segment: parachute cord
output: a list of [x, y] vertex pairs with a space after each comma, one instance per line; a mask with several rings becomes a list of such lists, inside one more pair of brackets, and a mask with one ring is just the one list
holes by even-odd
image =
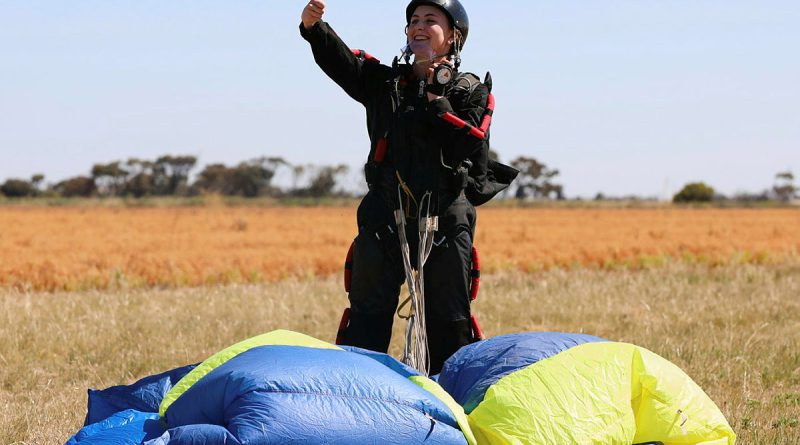
[[407, 315], [402, 313], [403, 309], [411, 302], [411, 298], [409, 295], [398, 307], [396, 313], [399, 318], [405, 320], [409, 320], [413, 315], [413, 313], [409, 307], [409, 312]]
[[[402, 194], [405, 190], [399, 184], [398, 193], [400, 207], [394, 214], [398, 230], [401, 251], [411, 306], [405, 333], [405, 344], [403, 358], [403, 362], [416, 369], [422, 374], [427, 376], [429, 372], [429, 354], [425, 322], [423, 273], [424, 263], [431, 249], [425, 245], [428, 244], [427, 237], [428, 227], [432, 226], [427, 218], [420, 223], [425, 224], [425, 236], [420, 232], [420, 240], [418, 260], [418, 266], [416, 270], [411, 266], [410, 251], [406, 231], [406, 214], [409, 209], [402, 209]], [[429, 192], [422, 198], [428, 200], [428, 215], [430, 210], [430, 196]]]
[[418, 368], [424, 375], [428, 375], [430, 367], [427, 333], [425, 307], [424, 268], [433, 246], [433, 232], [437, 231], [438, 219], [430, 216], [432, 196], [432, 192], [426, 192], [421, 199], [418, 208], [418, 230], [419, 242], [418, 247], [417, 276], [418, 296], [415, 311], [416, 316], [415, 323], [416, 338], [415, 347], [416, 363], [422, 367]]
[[402, 204], [402, 195], [403, 191], [402, 186], [398, 185], [398, 201], [400, 208], [394, 212], [395, 221], [397, 225], [400, 244], [401, 255], [403, 262], [407, 287], [412, 304], [406, 327], [404, 352], [402, 361], [412, 367], [416, 368], [415, 358], [412, 349], [414, 341], [414, 330], [415, 310], [416, 293], [415, 278], [410, 259], [410, 250], [406, 234], [406, 225], [405, 214]]
[[[438, 229], [438, 216], [431, 216], [431, 211], [432, 193], [427, 191], [420, 201], [418, 220], [425, 222], [420, 224], [420, 245], [425, 247], [424, 249], [420, 249], [420, 252], [425, 254], [420, 256], [419, 268], [422, 269], [422, 265], [426, 263], [429, 256], [432, 250], [434, 239], [433, 235]], [[422, 211], [425, 207], [425, 215], [423, 216]], [[427, 201], [427, 206], [421, 205]]]
[[[406, 205], [405, 206], [405, 216], [408, 218], [412, 217], [411, 208], [412, 200], [415, 207], [419, 210], [419, 206], [413, 194], [413, 193], [403, 179], [398, 171], [395, 171], [399, 184], [399, 188], [404, 192]], [[398, 193], [398, 202], [402, 209], [403, 207], [401, 195], [402, 194]]]

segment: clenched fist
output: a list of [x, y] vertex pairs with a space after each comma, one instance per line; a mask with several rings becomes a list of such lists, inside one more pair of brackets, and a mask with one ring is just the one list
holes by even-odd
[[302, 22], [305, 28], [309, 29], [322, 19], [325, 11], [325, 0], [310, 0], [303, 10], [301, 17]]

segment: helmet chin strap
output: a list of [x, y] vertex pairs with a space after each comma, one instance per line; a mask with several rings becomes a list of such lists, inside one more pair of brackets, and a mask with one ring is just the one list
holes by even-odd
[[452, 47], [451, 45], [453, 55], [452, 62], [457, 70], [460, 66], [461, 62], [460, 51], [463, 44], [462, 35], [461, 31], [455, 29], [454, 34], [454, 39], [451, 43]]
[[454, 66], [457, 70], [460, 66], [461, 62], [460, 51], [456, 49], [454, 52], [452, 60]]
[[413, 54], [413, 53], [410, 48], [410, 44], [408, 43], [402, 48], [401, 49], [401, 53], [400, 58], [404, 59], [405, 63], [407, 64], [411, 64], [410, 59]]
[[[405, 61], [405, 63], [411, 65], [411, 58], [414, 54], [410, 47], [410, 43], [408, 43], [401, 48], [401, 53], [399, 57]], [[451, 61], [456, 69], [458, 69], [461, 63], [460, 50], [455, 42], [452, 42], [452, 59]], [[413, 64], [428, 63], [434, 61], [438, 58], [451, 55], [450, 53], [435, 55], [427, 59], [414, 60]]]
[[449, 54], [444, 53], [446, 54], [441, 54], [432, 56], [431, 58], [419, 60], [415, 59], [414, 64], [419, 64], [432, 62], [442, 57], [448, 56]]

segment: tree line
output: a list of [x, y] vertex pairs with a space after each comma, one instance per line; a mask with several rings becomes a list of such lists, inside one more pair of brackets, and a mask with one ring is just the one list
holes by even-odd
[[[221, 163], [209, 164], [191, 180], [190, 174], [197, 164], [197, 157], [187, 155], [164, 155], [154, 160], [132, 159], [94, 164], [88, 174], [69, 178], [50, 185], [44, 185], [44, 176], [40, 174], [33, 175], [30, 180], [22, 179], [9, 179], [0, 185], [0, 194], [10, 198], [35, 197], [43, 196], [56, 197], [127, 197], [138, 198], [158, 196], [195, 196], [203, 194], [219, 194], [227, 196], [256, 197], [263, 196], [284, 197], [288, 196], [309, 197], [344, 196], [347, 192], [336, 188], [340, 180], [350, 169], [345, 165], [328, 166], [306, 165], [294, 165], [279, 157], [262, 157], [242, 162], [232, 167]], [[278, 187], [272, 181], [282, 168], [292, 177], [292, 187]]]
[[[197, 157], [188, 155], [165, 155], [152, 160], [134, 158], [93, 165], [88, 175], [81, 175], [51, 184], [45, 184], [44, 175], [36, 174], [29, 179], [9, 179], [0, 185], [0, 195], [11, 198], [36, 197], [128, 197], [135, 198], [169, 196], [185, 197], [212, 194], [250, 198], [257, 197], [345, 197], [357, 194], [344, 188], [341, 182], [350, 171], [347, 165], [332, 165], [293, 164], [280, 157], [259, 157], [230, 166], [220, 163], [210, 164], [192, 178], [191, 173], [197, 165]], [[533, 157], [520, 156], [509, 163], [520, 172], [510, 188], [502, 193], [501, 198], [524, 201], [535, 200], [566, 200], [564, 186], [558, 182], [559, 170], [551, 167]], [[702, 181], [687, 184], [672, 198], [676, 203], [690, 202], [731, 201], [743, 202], [772, 201], [789, 202], [797, 198], [800, 188], [794, 185], [795, 176], [789, 171], [777, 173], [773, 186], [759, 193], [740, 193], [732, 197], [723, 196]], [[290, 179], [291, 185], [276, 186], [274, 179], [281, 172]], [[615, 200], [598, 193], [594, 200]], [[490, 157], [498, 161], [497, 152], [490, 151]]]
[[[124, 197], [135, 198], [173, 196], [185, 197], [206, 194], [247, 197], [315, 197], [350, 196], [341, 183], [350, 168], [345, 165], [328, 165], [293, 164], [280, 157], [262, 157], [242, 162], [234, 166], [219, 163], [207, 165], [194, 178], [190, 175], [197, 165], [197, 157], [188, 155], [165, 155], [153, 160], [135, 158], [93, 165], [88, 175], [80, 175], [51, 184], [44, 184], [44, 175], [37, 174], [28, 179], [10, 178], [0, 185], [0, 194], [10, 198], [39, 197]], [[521, 172], [514, 184], [503, 196], [521, 200], [536, 199], [565, 199], [563, 186], [554, 181], [560, 173], [534, 158], [521, 156], [510, 163]], [[290, 178], [291, 185], [278, 186], [274, 182], [275, 177], [281, 171]], [[497, 159], [496, 153], [492, 152], [493, 158]]]
[[788, 203], [797, 198], [800, 191], [800, 187], [797, 187], [794, 182], [795, 178], [791, 171], [780, 172], [775, 175], [775, 181], [771, 189], [766, 189], [758, 193], [751, 193], [743, 192], [730, 197], [720, 194], [711, 186], [703, 182], [693, 182], [685, 185], [673, 198], [673, 202], [680, 203], [723, 201], [750, 202], [759, 202], [776, 201], [784, 203]]

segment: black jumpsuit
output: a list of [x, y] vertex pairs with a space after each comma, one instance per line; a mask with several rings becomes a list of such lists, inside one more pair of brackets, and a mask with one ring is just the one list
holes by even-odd
[[[432, 213], [439, 216], [439, 228], [434, 237], [434, 247], [425, 266], [425, 311], [432, 373], [438, 373], [445, 360], [459, 348], [472, 341], [469, 290], [472, 246], [476, 220], [475, 208], [470, 201], [481, 201], [481, 191], [491, 188], [487, 176], [488, 142], [443, 119], [444, 114], [454, 115], [477, 128], [485, 112], [489, 90], [474, 77], [463, 76], [445, 91], [444, 98], [429, 102], [424, 91], [424, 83], [417, 79], [408, 65], [386, 66], [358, 51], [351, 51], [326, 22], [319, 22], [308, 30], [300, 26], [301, 35], [310, 43], [317, 65], [350, 96], [365, 106], [371, 146], [370, 156], [365, 168], [369, 191], [362, 201], [357, 211], [358, 233], [355, 244], [350, 294], [351, 312], [349, 325], [344, 336], [345, 344], [383, 352], [387, 351], [401, 286], [405, 278], [393, 211], [401, 204], [409, 211], [407, 236], [411, 249], [412, 260], [415, 264], [418, 235], [416, 221], [417, 207], [425, 191], [433, 192]], [[403, 181], [412, 196], [403, 193], [398, 199], [398, 185]]]

